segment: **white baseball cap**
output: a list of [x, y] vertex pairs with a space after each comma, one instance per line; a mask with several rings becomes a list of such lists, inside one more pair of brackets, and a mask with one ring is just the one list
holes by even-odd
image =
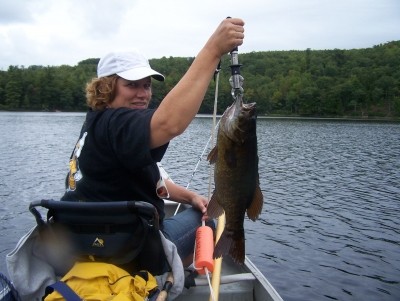
[[142, 54], [138, 50], [134, 50], [127, 52], [111, 52], [107, 54], [99, 61], [97, 69], [97, 77], [103, 77], [115, 74], [127, 80], [139, 80], [150, 76], [159, 81], [164, 81], [164, 76], [151, 68], [148, 59]]

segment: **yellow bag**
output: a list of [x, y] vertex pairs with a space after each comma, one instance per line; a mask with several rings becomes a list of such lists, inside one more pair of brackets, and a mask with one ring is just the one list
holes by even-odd
[[[89, 301], [142, 301], [152, 293], [158, 290], [157, 282], [154, 276], [147, 272], [147, 281], [139, 275], [131, 275], [124, 270], [112, 264], [96, 262], [85, 262], [83, 263], [76, 263], [73, 267], [61, 280], [67, 284], [82, 300]], [[48, 301], [61, 301], [65, 300], [60, 293], [54, 291], [43, 300]]]

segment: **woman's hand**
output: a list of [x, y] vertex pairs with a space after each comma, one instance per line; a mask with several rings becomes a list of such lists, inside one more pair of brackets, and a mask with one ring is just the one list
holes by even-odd
[[215, 31], [211, 36], [204, 47], [215, 54], [218, 59], [225, 54], [226, 54], [236, 47], [243, 44], [244, 34], [244, 20], [237, 18], [228, 18], [221, 22]]
[[164, 180], [169, 194], [169, 199], [177, 202], [190, 205], [204, 214], [207, 212], [207, 206], [208, 202], [207, 198], [206, 198], [199, 194], [193, 191], [187, 189], [169, 180]]
[[206, 214], [207, 211], [208, 199], [192, 191], [193, 196], [192, 196], [191, 200], [190, 204], [191, 202], [192, 207], [198, 210], [204, 214]]

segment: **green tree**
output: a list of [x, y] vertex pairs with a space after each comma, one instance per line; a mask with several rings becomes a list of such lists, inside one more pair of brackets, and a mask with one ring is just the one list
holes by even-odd
[[[340, 49], [326, 50], [314, 50], [270, 51], [239, 53], [239, 61], [242, 65], [241, 73], [244, 78], [244, 102], [257, 102], [258, 115], [271, 114], [310, 116], [379, 116], [400, 117], [400, 40], [384, 43], [369, 48], [345, 50]], [[0, 110], [55, 110], [86, 111], [85, 84], [96, 76], [97, 58], [88, 58], [73, 66], [62, 65], [58, 66], [10, 66], [7, 71], [0, 71]], [[157, 107], [168, 92], [176, 85], [193, 61], [193, 57], [164, 57], [150, 60], [152, 67], [167, 76], [165, 82], [153, 81], [153, 100], [150, 106]], [[231, 77], [230, 56], [226, 55], [221, 58], [221, 70], [219, 74], [218, 113], [221, 114], [233, 101], [229, 79]], [[216, 84], [213, 80], [210, 84], [199, 112], [204, 113], [213, 113]]]

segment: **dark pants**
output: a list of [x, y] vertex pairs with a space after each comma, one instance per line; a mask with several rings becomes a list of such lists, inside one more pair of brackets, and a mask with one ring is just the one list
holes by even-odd
[[[202, 224], [202, 216], [203, 216], [201, 212], [192, 208], [188, 208], [174, 216], [165, 219], [163, 223], [164, 226], [163, 233], [167, 239], [174, 243], [177, 247], [178, 253], [182, 259], [184, 259], [193, 254], [196, 236], [196, 231]], [[212, 227], [210, 228], [215, 229], [214, 221], [210, 220], [206, 222], [206, 225]]]

